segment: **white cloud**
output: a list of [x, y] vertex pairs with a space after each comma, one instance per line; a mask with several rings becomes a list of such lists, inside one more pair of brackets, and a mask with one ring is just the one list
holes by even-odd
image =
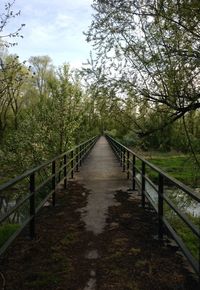
[[69, 15], [63, 14], [62, 15], [61, 13], [57, 15], [55, 19], [54, 26], [55, 24], [56, 29], [60, 29], [69, 28], [71, 24], [73, 21], [73, 17]]
[[78, 66], [88, 58], [90, 47], [85, 41], [85, 37], [81, 32], [86, 31], [91, 21], [91, 8], [92, 0], [47, 0], [33, 0], [29, 1], [21, 0], [16, 0], [16, 10], [20, 9], [22, 12], [21, 16], [15, 19], [12, 23], [12, 27], [9, 26], [8, 29], [12, 29], [21, 23], [26, 23], [26, 26], [23, 30], [24, 40], [20, 40], [18, 47], [10, 48], [10, 53], [17, 53], [21, 59], [26, 59], [34, 55], [49, 55], [53, 60], [56, 65], [66, 62], [70, 62], [74, 66]]

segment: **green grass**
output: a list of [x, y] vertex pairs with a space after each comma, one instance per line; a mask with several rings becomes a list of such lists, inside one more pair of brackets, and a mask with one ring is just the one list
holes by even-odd
[[8, 240], [11, 235], [15, 233], [15, 231], [19, 229], [20, 225], [18, 224], [4, 224], [6, 225], [1, 225], [0, 228], [0, 247], [3, 246], [4, 243]]
[[[198, 238], [192, 231], [178, 216], [178, 215], [173, 212], [172, 211], [169, 207], [169, 206], [165, 204], [164, 207], [165, 215], [170, 223], [171, 225], [182, 240], [189, 250], [193, 256], [194, 258], [195, 256], [196, 260], [199, 260], [199, 240]], [[198, 217], [193, 217], [191, 214], [189, 217], [188, 215], [189, 220], [193, 223], [194, 226], [195, 224], [198, 229], [199, 219]]]
[[[199, 187], [200, 183], [200, 171], [194, 161], [191, 157], [192, 156], [187, 155], [172, 153], [150, 152], [139, 153], [142, 156], [151, 163], [155, 165], [169, 175], [190, 186], [195, 187]], [[154, 171], [152, 169], [148, 169], [148, 166], [147, 168], [149, 175], [149, 176], [154, 182], [156, 179], [158, 174]]]

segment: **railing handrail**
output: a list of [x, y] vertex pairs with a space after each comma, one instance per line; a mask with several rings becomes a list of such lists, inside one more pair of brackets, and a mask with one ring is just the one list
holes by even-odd
[[0, 192], [7, 189], [12, 186], [14, 185], [23, 179], [38, 171], [43, 168], [47, 166], [53, 162], [61, 158], [66, 154], [69, 154], [72, 150], [76, 150], [79, 147], [85, 144], [86, 144], [96, 138], [96, 135], [88, 140], [80, 144], [57, 156], [50, 160], [43, 162], [42, 164], [32, 168], [32, 169], [26, 171], [22, 174], [6, 182], [1, 185], [0, 186]]
[[169, 181], [170, 181], [190, 195], [197, 201], [200, 202], [200, 198], [191, 188], [175, 178], [169, 175], [161, 169], [155, 165], [151, 163], [139, 155], [137, 154], [129, 148], [119, 142], [109, 135], [107, 133], [106, 136], [107, 136], [111, 139], [116, 143], [121, 146], [126, 150], [137, 157], [137, 158], [146, 163], [149, 167], [153, 169], [164, 177]]
[[[21, 225], [19, 222], [19, 228], [10, 236], [8, 238], [0, 248], [0, 255], [3, 254], [8, 247], [20, 233], [28, 223], [30, 228], [30, 235], [32, 239], [35, 235], [35, 216], [39, 210], [48, 199], [52, 196], [52, 203], [55, 207], [55, 199], [56, 187], [60, 182], [64, 181], [64, 190], [67, 186], [67, 181], [69, 174], [72, 179], [74, 175], [74, 171], [78, 171], [79, 167], [84, 159], [96, 143], [98, 136], [94, 136], [69, 150], [57, 156], [50, 160], [45, 162], [38, 166], [25, 172], [21, 175], [5, 183], [0, 186], [0, 192], [8, 189], [12, 186], [28, 177], [29, 179], [29, 187], [25, 194], [13, 207], [8, 209], [0, 218], [0, 225], [14, 213], [21, 208], [22, 205], [29, 201], [29, 214], [25, 221], [23, 221]], [[36, 187], [36, 175], [41, 169], [45, 168], [51, 164], [50, 175], [38, 185]], [[51, 181], [51, 187], [45, 195], [41, 199], [39, 205], [36, 205], [36, 195]], [[56, 161], [59, 162], [59, 166], [56, 170]], [[63, 172], [64, 175], [61, 181], [60, 177]], [[55, 179], [58, 178], [58, 181]]]
[[[164, 180], [171, 181], [173, 186], [180, 189], [190, 197], [194, 200], [200, 203], [200, 197], [190, 188], [181, 182], [170, 176], [164, 172], [156, 166], [147, 161], [143, 158], [107, 134], [105, 134], [114, 152], [119, 160], [124, 172], [127, 171], [127, 178], [129, 179], [130, 172], [132, 175], [132, 189], [135, 190], [136, 188], [136, 182], [141, 194], [141, 203], [143, 208], [145, 208], [145, 199], [147, 199], [153, 208], [156, 212], [158, 216], [158, 236], [162, 241], [164, 232], [163, 227], [165, 227], [177, 243], [197, 274], [200, 274], [200, 257], [199, 259], [192, 255], [191, 251], [187, 245], [170, 223], [168, 220], [164, 210], [164, 202], [166, 202], [170, 209], [177, 214], [180, 219], [195, 236], [200, 242], [200, 230], [176, 205], [165, 195]], [[157, 194], [157, 203], [153, 200], [151, 196], [146, 187], [146, 182], [148, 183], [150, 179], [146, 173], [146, 165], [155, 171], [158, 175], [158, 185], [153, 186], [153, 187]], [[136, 161], [137, 159], [141, 161], [141, 170], [136, 165]], [[141, 176], [141, 180], [140, 182], [136, 176], [136, 172], [139, 172]], [[130, 164], [132, 164], [132, 168], [130, 170]], [[154, 183], [151, 180], [150, 184]], [[131, 161], [130, 159], [131, 155], [132, 157]]]

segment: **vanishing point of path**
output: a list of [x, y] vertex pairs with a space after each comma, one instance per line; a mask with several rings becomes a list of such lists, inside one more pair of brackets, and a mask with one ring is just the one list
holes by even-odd
[[83, 164], [80, 171], [76, 174], [75, 179], [69, 181], [67, 190], [59, 189], [57, 195], [57, 204], [55, 208], [48, 206], [43, 208], [37, 218], [37, 238], [33, 241], [28, 240], [26, 230], [9, 249], [1, 260], [0, 273], [0, 289], [7, 290], [118, 290], [143, 290], [199, 289], [183, 258], [171, 242], [160, 243], [156, 238], [157, 232], [157, 218], [150, 208], [145, 210], [140, 207], [140, 198], [137, 193], [129, 191], [130, 185], [118, 162], [105, 138], [101, 137]]

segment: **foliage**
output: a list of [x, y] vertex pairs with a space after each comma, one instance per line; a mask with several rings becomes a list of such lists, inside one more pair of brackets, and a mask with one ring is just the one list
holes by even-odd
[[[166, 211], [165, 215], [166, 215], [168, 221], [169, 221], [173, 228], [182, 240], [189, 250], [193, 256], [194, 257], [198, 260], [199, 260], [199, 240], [198, 238], [189, 228], [178, 216], [179, 215], [175, 214], [172, 210], [170, 210], [168, 206], [165, 206], [165, 211]], [[197, 217], [189, 216], [190, 221], [198, 228], [199, 217]]]
[[4, 45], [6, 47], [13, 46], [17, 45], [17, 42], [15, 40], [14, 42], [10, 40], [11, 41], [6, 41], [6, 39], [19, 38], [23, 38], [23, 36], [21, 33], [22, 29], [25, 25], [26, 24], [21, 24], [20, 27], [19, 27], [12, 31], [8, 33], [4, 33], [4, 30], [8, 22], [12, 19], [19, 16], [21, 13], [21, 11], [19, 11], [15, 12], [13, 8], [14, 8], [14, 6], [15, 0], [11, 1], [13, 2], [8, 2], [4, 4], [4, 11], [0, 13], [0, 20], [1, 18], [0, 25], [0, 43]]
[[[164, 152], [144, 152], [145, 159], [146, 159], [157, 166], [165, 172], [169, 174], [171, 176], [190, 186], [197, 186], [197, 188], [200, 181], [200, 174], [197, 166], [195, 166], [193, 158], [189, 155], [172, 152], [162, 153]], [[157, 179], [157, 175], [154, 171], [150, 171], [149, 176], [155, 180]]]
[[[46, 68], [46, 57], [36, 57], [34, 66], [37, 66], [37, 61], [40, 67], [39, 76], [35, 73], [33, 79], [29, 73], [28, 79], [24, 80], [24, 86], [20, 87], [20, 93], [24, 96], [21, 99], [21, 110], [19, 110], [17, 115], [18, 121], [18, 126], [10, 126], [6, 128], [5, 136], [1, 147], [3, 158], [2, 163], [7, 164], [8, 168], [12, 163], [12, 167], [18, 174], [32, 166], [39, 164], [43, 161], [59, 154], [69, 149], [75, 144], [91, 136], [95, 131], [93, 118], [89, 133], [88, 130], [88, 117], [92, 118], [88, 109], [90, 109], [90, 102], [82, 91], [80, 80], [76, 72], [71, 71], [69, 65], [65, 64], [56, 71], [51, 67], [50, 72]], [[39, 78], [39, 83], [43, 83], [45, 90], [35, 86]], [[8, 113], [8, 120], [12, 125], [12, 116]], [[40, 75], [42, 70], [44, 72], [42, 81]], [[28, 81], [29, 87], [25, 87], [25, 81]], [[7, 86], [11, 89], [11, 84]], [[33, 96], [30, 94], [34, 92]]]
[[1, 226], [0, 227], [0, 247], [5, 243], [14, 232], [18, 229], [19, 229], [20, 225], [18, 224], [6, 224]]
[[18, 120], [20, 112], [22, 108], [23, 102], [24, 101], [23, 86], [25, 86], [25, 82], [26, 82], [29, 75], [29, 72], [25, 65], [20, 63], [17, 56], [8, 55], [4, 60], [4, 65], [0, 72], [0, 82], [1, 80], [0, 87], [0, 133], [1, 137], [0, 142], [4, 142], [3, 141], [4, 134], [8, 126], [12, 127], [13, 126], [16, 130], [18, 127]]
[[[199, 54], [198, 50], [200, 37], [199, 25], [200, 21], [200, 1], [157, 1], [151, 0], [139, 1], [105, 1], [95, 0], [93, 3], [94, 17], [86, 36], [87, 41], [92, 43], [96, 53], [96, 57], [91, 56], [84, 70], [88, 85], [99, 99], [103, 91], [108, 92], [104, 96], [107, 102], [113, 103], [117, 101], [117, 106], [113, 107], [115, 118], [115, 126], [113, 126], [111, 119], [113, 115], [107, 116], [109, 125], [108, 130], [116, 129], [121, 142], [129, 129], [139, 136], [138, 145], [145, 149], [153, 149], [165, 151], [169, 151], [174, 148], [179, 151], [190, 152], [194, 155], [200, 149], [198, 124], [200, 119], [199, 110], [200, 106], [199, 91]], [[200, 164], [195, 156], [195, 163]], [[108, 93], [112, 92], [112, 96]]]
[[[90, 73], [97, 75], [93, 70], [97, 65], [96, 71], [99, 72], [98, 80], [102, 85], [112, 86], [117, 90], [121, 89], [128, 94], [132, 94], [135, 99], [139, 102], [147, 102], [153, 107], [158, 105], [164, 105], [169, 111], [169, 119], [173, 121], [181, 117], [189, 111], [193, 111], [200, 107], [199, 98], [199, 85], [197, 80], [199, 76], [198, 49], [200, 34], [198, 30], [200, 21], [199, 14], [200, 7], [199, 2], [195, 1], [173, 1], [138, 1], [98, 1], [94, 1], [93, 7], [96, 13], [89, 30], [87, 34], [87, 40], [92, 42], [97, 52], [96, 64], [92, 63], [91, 69]], [[157, 110], [161, 111], [158, 106]]]

